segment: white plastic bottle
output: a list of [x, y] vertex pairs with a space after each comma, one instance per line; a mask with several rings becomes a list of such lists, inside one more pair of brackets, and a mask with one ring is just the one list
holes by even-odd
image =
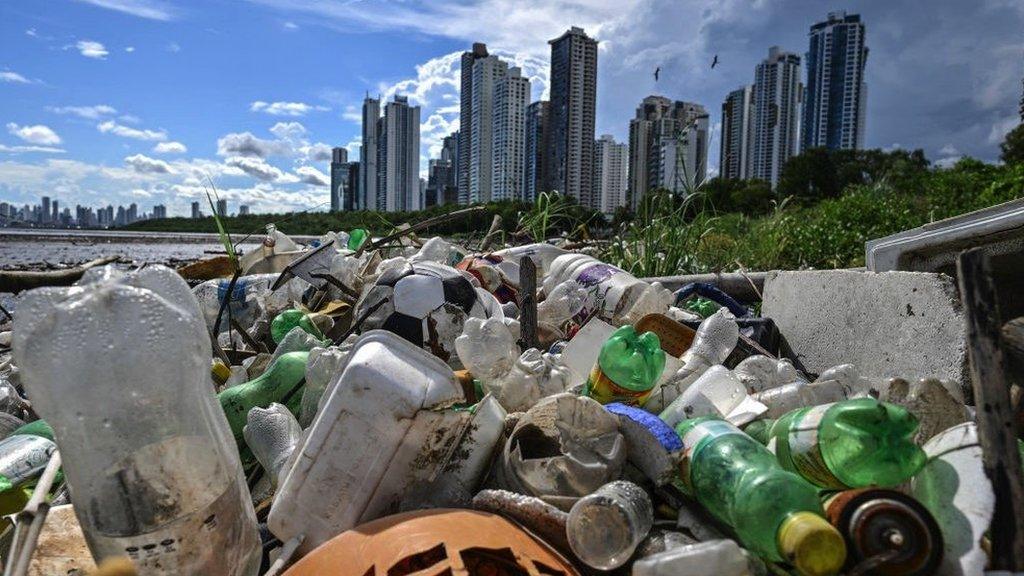
[[647, 313], [665, 313], [671, 304], [671, 293], [659, 284], [649, 284], [636, 278], [623, 270], [584, 254], [571, 253], [559, 256], [553, 262], [543, 284], [545, 293], [550, 294], [560, 284], [568, 280], [573, 280], [587, 291], [586, 304], [579, 315], [579, 320], [600, 308], [599, 314], [616, 326], [638, 322]]
[[257, 525], [234, 439], [209, 381], [210, 341], [197, 302], [182, 278], [170, 268], [154, 265], [126, 275], [111, 267], [90, 271], [76, 287], [35, 289], [24, 296], [15, 324], [15, 358], [22, 371], [22, 382], [37, 411], [54, 429], [79, 521], [94, 559], [127, 555], [146, 576], [190, 574], [256, 576], [261, 556]]

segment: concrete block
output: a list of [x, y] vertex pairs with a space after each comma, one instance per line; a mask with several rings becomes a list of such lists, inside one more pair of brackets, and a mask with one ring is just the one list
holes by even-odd
[[766, 278], [762, 314], [773, 319], [794, 352], [809, 371], [817, 373], [837, 364], [852, 363], [868, 378], [877, 379], [898, 377], [910, 381], [931, 378], [953, 383], [966, 398], [971, 398], [966, 351], [966, 333], [963, 313], [954, 281], [945, 274], [913, 272], [889, 272], [879, 273], [849, 270], [771, 272]]

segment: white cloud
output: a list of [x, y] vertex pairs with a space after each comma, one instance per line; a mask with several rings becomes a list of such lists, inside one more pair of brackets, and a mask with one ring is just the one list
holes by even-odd
[[44, 125], [30, 125], [21, 126], [13, 122], [7, 124], [6, 127], [9, 133], [30, 144], [46, 146], [51, 146], [60, 144], [62, 140], [52, 129]]
[[261, 158], [247, 157], [231, 157], [226, 160], [225, 164], [236, 167], [254, 178], [267, 182], [294, 183], [299, 181], [298, 177], [285, 173], [278, 168], [271, 165]]
[[25, 34], [28, 36], [33, 37], [38, 37], [38, 34], [35, 28], [30, 28], [25, 30]]
[[124, 48], [124, 51], [127, 53], [132, 53], [136, 50], [134, 46], [128, 46]]
[[59, 154], [67, 152], [64, 149], [46, 146], [7, 146], [0, 143], [0, 152], [15, 154], [20, 153], [52, 153]]
[[104, 59], [109, 53], [103, 44], [96, 41], [86, 40], [82, 40], [77, 42], [75, 46], [82, 56], [95, 59]]
[[939, 150], [939, 154], [945, 156], [952, 156], [960, 154], [959, 150], [951, 143], [948, 143]]
[[173, 19], [176, 14], [175, 10], [166, 2], [159, 0], [77, 0], [95, 6], [147, 19], [166, 21]]
[[159, 154], [183, 154], [187, 152], [187, 148], [183, 143], [175, 141], [168, 142], [161, 142], [155, 145], [152, 152]]
[[293, 148], [285, 141], [261, 139], [249, 132], [230, 133], [218, 139], [218, 149], [217, 154], [221, 156], [238, 156], [264, 158], [272, 156], [285, 156], [291, 154]]
[[289, 21], [287, 21], [283, 23], [282, 27], [287, 31], [295, 31], [299, 29], [300, 28], [296, 23]]
[[110, 115], [118, 113], [116, 109], [108, 105], [101, 104], [90, 106], [76, 106], [50, 107], [46, 108], [53, 113], [65, 115], [68, 114], [91, 120], [95, 120], [105, 115]]
[[327, 175], [315, 168], [310, 166], [301, 166], [295, 170], [296, 174], [300, 177], [301, 182], [312, 185], [325, 186], [330, 184], [330, 180]]
[[9, 71], [0, 71], [0, 82], [9, 83], [13, 83], [28, 84], [32, 83], [32, 82], [20, 74], [15, 72]]
[[167, 139], [167, 135], [165, 131], [161, 130], [157, 131], [145, 129], [138, 129], [118, 124], [111, 119], [98, 125], [97, 128], [101, 133], [110, 133], [122, 137], [146, 141], [163, 141]]
[[305, 159], [310, 162], [316, 163], [329, 161], [332, 157], [332, 147], [325, 143], [319, 142], [299, 147], [298, 150]]
[[176, 42], [170, 42], [166, 47], [166, 51], [173, 53], [177, 53], [181, 51], [181, 46]]
[[297, 140], [304, 136], [308, 131], [302, 123], [291, 121], [293, 122], [279, 122], [274, 125], [268, 130], [273, 134], [279, 138], [286, 140]]
[[362, 113], [361, 109], [354, 105], [350, 105], [352, 104], [346, 106], [345, 110], [342, 114], [342, 118], [349, 121], [361, 126], [362, 120]]
[[131, 167], [137, 172], [143, 174], [166, 174], [173, 173], [168, 163], [162, 160], [156, 159], [140, 154], [135, 154], [124, 159], [125, 163]]
[[255, 112], [262, 112], [270, 115], [279, 116], [289, 116], [294, 117], [303, 116], [312, 111], [326, 111], [330, 109], [322, 106], [316, 106], [300, 102], [293, 102], [281, 101], [275, 102], [255, 101], [250, 104], [250, 111]]

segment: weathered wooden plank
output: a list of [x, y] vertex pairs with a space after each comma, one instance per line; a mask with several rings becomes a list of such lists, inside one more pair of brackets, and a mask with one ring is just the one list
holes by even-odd
[[530, 257], [525, 256], [520, 259], [520, 274], [519, 301], [520, 315], [519, 319], [521, 331], [520, 348], [524, 351], [538, 346], [537, 331], [537, 274], [536, 265]]

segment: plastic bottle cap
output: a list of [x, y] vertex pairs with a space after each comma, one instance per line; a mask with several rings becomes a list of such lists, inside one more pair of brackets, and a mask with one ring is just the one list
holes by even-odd
[[220, 361], [214, 361], [211, 368], [211, 372], [214, 378], [217, 380], [219, 384], [223, 384], [231, 376], [231, 372], [230, 368]]
[[801, 575], [808, 576], [827, 576], [837, 574], [844, 564], [846, 556], [846, 548], [843, 538], [839, 532], [823, 518], [811, 512], [799, 512], [787, 518], [780, 526], [777, 537], [778, 547], [784, 558], [794, 566]]

